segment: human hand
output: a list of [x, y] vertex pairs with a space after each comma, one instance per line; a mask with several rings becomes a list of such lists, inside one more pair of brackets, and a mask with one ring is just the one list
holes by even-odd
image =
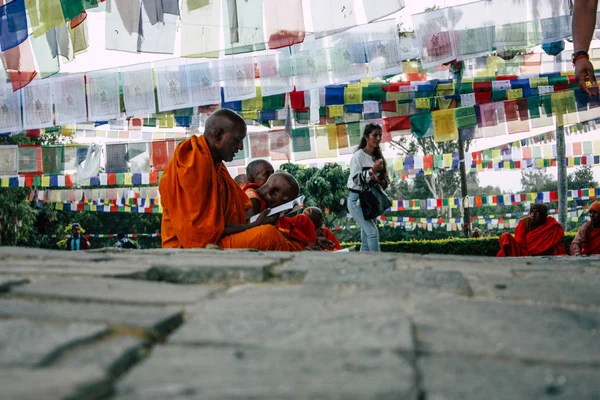
[[255, 226], [259, 226], [268, 224], [270, 225], [274, 225], [276, 224], [278, 219], [279, 219], [279, 214], [274, 215], [270, 217], [268, 216], [271, 210], [272, 209], [268, 208], [259, 214], [259, 216], [255, 222]]
[[383, 160], [381, 159], [380, 159], [376, 161], [375, 162], [372, 168], [373, 171], [376, 172], [382, 171], [384, 166], [383, 164]]
[[317, 239], [317, 243], [321, 249], [331, 249], [335, 247], [334, 243], [326, 238], [324, 237], [318, 237]]
[[588, 95], [592, 95], [586, 85], [586, 81], [589, 81], [593, 86], [597, 85], [593, 66], [589, 59], [583, 57], [579, 58], [575, 61], [575, 79], [581, 91]]

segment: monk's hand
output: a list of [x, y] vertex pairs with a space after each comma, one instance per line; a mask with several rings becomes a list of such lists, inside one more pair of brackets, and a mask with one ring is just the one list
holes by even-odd
[[326, 238], [324, 237], [318, 237], [317, 239], [317, 243], [321, 249], [331, 249], [335, 247], [334, 243]]
[[279, 214], [270, 217], [268, 216], [271, 210], [271, 209], [268, 208], [259, 214], [259, 216], [255, 222], [255, 226], [259, 226], [268, 224], [270, 225], [274, 225], [276, 224], [278, 219], [279, 219]]
[[587, 95], [591, 95], [590, 91], [586, 85], [586, 81], [588, 81], [594, 86], [596, 86], [596, 80], [595, 75], [594, 68], [592, 64], [588, 58], [582, 57], [575, 60], [575, 79], [581, 91], [587, 94]]

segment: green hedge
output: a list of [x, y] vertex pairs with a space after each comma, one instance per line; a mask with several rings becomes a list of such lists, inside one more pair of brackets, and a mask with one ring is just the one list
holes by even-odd
[[[472, 255], [483, 256], [495, 256], [499, 250], [499, 241], [498, 237], [486, 237], [476, 239], [454, 238], [435, 240], [411, 240], [395, 242], [381, 242], [381, 248], [383, 252], [413, 253], [424, 254], [432, 253], [437, 254]], [[563, 241], [565, 247], [568, 251], [571, 242], [575, 236], [575, 232], [566, 232]], [[342, 246], [347, 247], [354, 245], [359, 249], [361, 243], [343, 243]]]

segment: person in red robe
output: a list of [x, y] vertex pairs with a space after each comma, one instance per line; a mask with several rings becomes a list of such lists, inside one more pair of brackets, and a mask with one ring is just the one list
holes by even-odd
[[293, 251], [304, 250], [303, 246], [274, 226], [277, 221], [277, 217], [268, 217], [270, 210], [266, 208], [254, 223], [248, 223], [251, 203], [249, 199], [228, 173], [223, 161], [232, 161], [236, 153], [243, 148], [243, 141], [247, 132], [246, 124], [238, 114], [228, 109], [218, 109], [206, 120], [204, 134], [198, 137], [194, 135], [179, 145], [162, 176], [159, 187], [163, 211], [161, 228], [162, 246], [166, 248], [203, 248], [210, 244], [214, 244], [223, 248], [249, 248], [268, 251]]
[[596, 201], [590, 207], [589, 211], [590, 221], [584, 223], [578, 231], [576, 236], [570, 246], [570, 256], [579, 256], [583, 255], [586, 256], [594, 254], [600, 254], [600, 202]]
[[312, 222], [316, 229], [317, 240], [317, 244], [324, 250], [341, 250], [342, 248], [338, 240], [331, 230], [324, 225], [323, 218], [323, 214], [320, 208], [314, 207], [310, 207], [304, 210], [304, 215], [308, 216]]
[[552, 217], [548, 215], [548, 210], [546, 204], [535, 204], [531, 206], [529, 216], [520, 220], [516, 228], [514, 236], [506, 232], [500, 236], [500, 250], [497, 254], [497, 257], [551, 256], [560, 256], [567, 255], [562, 240], [564, 236], [564, 231], [561, 225]]
[[[251, 201], [252, 207], [252, 215], [258, 214], [268, 208], [272, 208], [278, 205], [269, 204], [265, 199], [268, 194], [268, 190], [265, 186], [274, 174], [274, 169], [271, 163], [263, 159], [259, 159], [251, 162], [247, 165], [246, 172], [248, 183], [241, 188]], [[293, 217], [282, 216], [277, 222], [276, 227], [283, 231], [290, 232], [295, 237], [307, 242], [307, 246], [315, 250], [317, 239], [316, 230], [308, 217], [302, 215], [298, 215]], [[297, 191], [296, 196], [288, 199], [279, 204], [294, 200], [297, 197], [298, 193]], [[292, 176], [286, 173], [286, 175]]]

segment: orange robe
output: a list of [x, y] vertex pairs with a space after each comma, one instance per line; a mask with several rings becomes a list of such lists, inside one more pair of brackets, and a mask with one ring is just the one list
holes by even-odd
[[548, 217], [545, 223], [541, 226], [533, 230], [530, 230], [530, 216], [520, 220], [516, 228], [514, 237], [508, 233], [505, 233], [500, 236], [500, 250], [497, 254], [497, 257], [512, 257], [535, 256], [541, 256], [545, 255], [556, 256], [567, 255], [566, 251], [562, 242], [564, 235], [564, 231], [561, 225], [552, 217]]
[[342, 248], [339, 242], [334, 234], [330, 229], [326, 227], [322, 227], [320, 230], [325, 238], [334, 243], [335, 247], [334, 246], [334, 250], [341, 250]]
[[583, 255], [587, 255], [600, 254], [600, 229], [592, 229], [587, 236], [587, 240], [581, 244], [581, 251]]
[[250, 206], [249, 199], [231, 177], [223, 163], [215, 166], [204, 136], [192, 136], [178, 146], [161, 179], [159, 187], [163, 212], [161, 230], [162, 246], [166, 248], [202, 248], [209, 244], [215, 244], [225, 248], [252, 248], [260, 250], [291, 251], [298, 249], [294, 244], [289, 242], [276, 227], [268, 225], [256, 227], [237, 234], [223, 236], [225, 226], [232, 224], [246, 224], [246, 211]]

